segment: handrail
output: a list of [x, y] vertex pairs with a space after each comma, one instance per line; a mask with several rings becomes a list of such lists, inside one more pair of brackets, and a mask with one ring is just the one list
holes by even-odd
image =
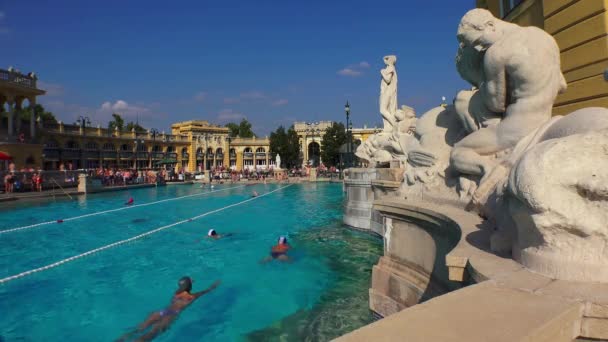
[[66, 195], [72, 200], [73, 200], [72, 196], [68, 194], [66, 190], [65, 192], [65, 188], [64, 190], [59, 183], [53, 178], [51, 178], [51, 181], [55, 183], [64, 193]]

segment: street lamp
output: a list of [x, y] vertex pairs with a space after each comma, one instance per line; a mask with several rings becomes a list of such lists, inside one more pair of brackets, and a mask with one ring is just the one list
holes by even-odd
[[348, 101], [347, 101], [344, 108], [345, 109], [346, 117], [346, 122], [347, 144], [347, 167], [352, 167], [351, 163], [352, 143], [352, 122], [350, 122], [350, 106]]
[[150, 129], [150, 134], [151, 134], [154, 141], [155, 141], [156, 134], [157, 136], [159, 132], [157, 129], [153, 128]]
[[[82, 129], [83, 131], [83, 142], [86, 135], [86, 127], [91, 125], [90, 119], [88, 117], [84, 116], [81, 115], [77, 120], [77, 122]], [[84, 150], [85, 149], [81, 148], [81, 168], [85, 170], [84, 154]]]

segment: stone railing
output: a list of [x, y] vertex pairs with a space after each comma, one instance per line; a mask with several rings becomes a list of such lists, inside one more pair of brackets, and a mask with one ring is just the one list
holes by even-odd
[[17, 72], [0, 69], [0, 81], [3, 81], [19, 85], [24, 87], [37, 89], [37, 80], [36, 76], [26, 75]]

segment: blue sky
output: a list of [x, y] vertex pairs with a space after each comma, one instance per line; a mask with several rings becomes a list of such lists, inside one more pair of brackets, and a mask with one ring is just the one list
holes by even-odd
[[458, 75], [453, 64], [457, 46], [455, 34], [459, 20], [466, 11], [474, 7], [474, 0], [326, 1], [162, 1], [2, 0], [0, 4], [0, 44], [4, 47], [0, 56], [0, 67], [14, 66], [24, 72], [35, 71], [39, 76], [41, 87], [49, 92], [38, 100], [65, 122], [72, 123], [78, 115], [88, 115], [95, 124], [107, 125], [112, 111], [122, 113], [126, 120], [138, 119], [145, 127], [168, 131], [172, 122], [193, 119], [203, 119], [220, 124], [245, 118], [252, 122], [256, 133], [264, 136], [281, 124], [287, 126], [295, 121], [344, 120], [344, 103], [350, 101], [354, 126], [373, 125], [382, 122], [378, 111], [379, 73], [384, 55], [396, 54], [399, 80], [399, 103], [413, 106], [419, 114], [439, 104], [443, 95], [451, 99], [459, 89], [469, 87]]

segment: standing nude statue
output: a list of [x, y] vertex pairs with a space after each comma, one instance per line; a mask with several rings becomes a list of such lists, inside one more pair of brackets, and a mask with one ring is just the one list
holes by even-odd
[[396, 56], [392, 55], [388, 55], [383, 58], [386, 67], [380, 71], [382, 77], [381, 81], [380, 106], [380, 112], [383, 118], [384, 130], [386, 132], [391, 132], [395, 123], [395, 114], [397, 110], [397, 75], [395, 67], [396, 60]]
[[[560, 68], [560, 52], [554, 38], [544, 31], [535, 27], [523, 27], [497, 19], [489, 11], [482, 9], [473, 9], [464, 16], [460, 23], [457, 36], [460, 43], [458, 66], [458, 70], [464, 78], [479, 89], [459, 92], [455, 102], [456, 111], [470, 134], [456, 144], [451, 153], [451, 164], [461, 173], [486, 177], [496, 164], [495, 158], [490, 158], [498, 153], [514, 147], [516, 143], [550, 119], [554, 102], [558, 93], [565, 91], [566, 83]], [[475, 71], [475, 64], [480, 69]]]

